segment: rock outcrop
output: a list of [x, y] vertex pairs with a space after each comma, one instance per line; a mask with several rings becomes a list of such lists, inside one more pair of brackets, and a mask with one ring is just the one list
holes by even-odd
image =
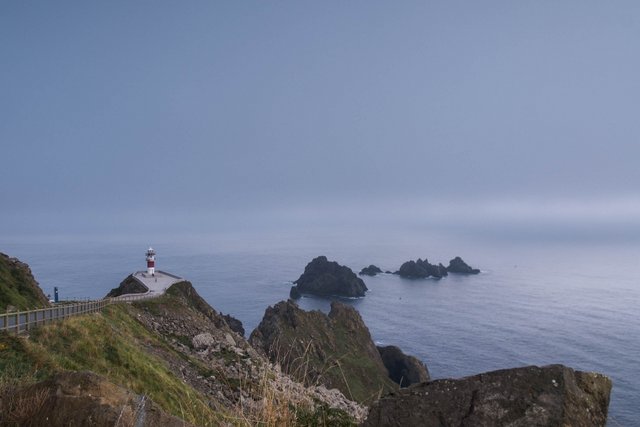
[[374, 276], [380, 273], [382, 273], [382, 270], [378, 267], [372, 264], [367, 267], [363, 268], [359, 273], [359, 275], [361, 275]]
[[[365, 412], [362, 406], [346, 398], [341, 392], [313, 384], [305, 386], [274, 367], [265, 356], [255, 349], [238, 333], [234, 332], [224, 317], [200, 297], [190, 282], [184, 281], [171, 286], [163, 297], [133, 304], [131, 308], [137, 320], [147, 328], [162, 337], [169, 337], [170, 344], [184, 356], [177, 358], [166, 352], [161, 355], [172, 372], [178, 373], [185, 382], [203, 394], [212, 398], [210, 405], [219, 409], [243, 407], [244, 415], [249, 418], [266, 410], [263, 405], [274, 403], [264, 402], [265, 395], [298, 407], [319, 409], [318, 405], [340, 410], [357, 420], [364, 419]], [[197, 364], [188, 363], [195, 359]], [[202, 365], [207, 367], [203, 374]]]
[[403, 353], [401, 349], [395, 346], [378, 346], [377, 348], [381, 356], [383, 362], [388, 371], [390, 378], [402, 387], [407, 387], [411, 385], [428, 381], [430, 378], [428, 370], [425, 364], [415, 357]]
[[222, 314], [221, 312], [222, 317], [230, 328], [235, 332], [242, 336], [244, 336], [245, 332], [242, 322], [238, 319], [228, 314]]
[[364, 297], [367, 288], [363, 281], [349, 268], [332, 261], [328, 261], [325, 256], [319, 256], [311, 261], [305, 268], [304, 272], [294, 283], [299, 294], [310, 294], [323, 296]]
[[249, 340], [254, 347], [267, 355], [272, 362], [280, 364], [283, 370], [298, 380], [310, 384], [320, 383], [330, 388], [336, 388], [348, 397], [360, 402], [370, 402], [387, 392], [397, 389], [397, 385], [392, 382], [367, 328], [359, 314], [354, 308], [338, 302], [332, 302], [330, 314], [326, 315], [319, 311], [303, 311], [291, 300], [281, 302], [267, 309], [263, 319], [259, 325], [252, 333]]
[[470, 267], [467, 263], [463, 261], [461, 257], [458, 256], [451, 260], [450, 261], [447, 270], [449, 273], [464, 274], [479, 274], [481, 270]]
[[365, 422], [365, 426], [526, 426], [605, 426], [612, 383], [609, 379], [601, 374], [580, 372], [561, 365], [552, 365], [544, 367], [533, 366], [495, 371], [456, 380], [445, 379], [419, 384], [384, 397], [373, 405]]
[[48, 299], [42, 291], [38, 283], [35, 279], [29, 266], [16, 258], [10, 257], [4, 253], [0, 253], [0, 312], [4, 312], [10, 306], [17, 310], [22, 310], [48, 307], [50, 305]]
[[117, 297], [121, 295], [131, 294], [138, 293], [146, 293], [149, 289], [133, 277], [133, 275], [129, 275], [122, 281], [118, 287], [112, 289], [105, 297]]
[[176, 417], [169, 415], [150, 399], [119, 386], [92, 372], [87, 371], [79, 372], [67, 371], [55, 375], [48, 380], [15, 390], [10, 396], [3, 397], [0, 405], [2, 409], [0, 417], [0, 424], [5, 425], [60, 426], [80, 426], [84, 425], [111, 426], [122, 425], [179, 427], [192, 425]]
[[294, 285], [294, 286], [291, 287], [290, 292], [290, 299], [296, 300], [301, 298], [302, 296], [302, 295], [298, 289], [298, 287]]
[[413, 261], [413, 260], [405, 262], [395, 274], [397, 274], [404, 278], [416, 279], [429, 277], [440, 278], [444, 277], [448, 275], [447, 270], [442, 264], [435, 265], [429, 263], [427, 259], [422, 260], [419, 257], [417, 261]]

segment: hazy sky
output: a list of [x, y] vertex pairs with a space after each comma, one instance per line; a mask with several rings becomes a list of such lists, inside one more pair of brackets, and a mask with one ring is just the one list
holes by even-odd
[[107, 1], [6, 1], [0, 3], [0, 168], [1, 232], [34, 228], [47, 232], [142, 221], [152, 228], [185, 216], [219, 222], [241, 215], [272, 217], [284, 221], [336, 213], [352, 219], [396, 213], [400, 219], [423, 212], [446, 218], [483, 212], [488, 218], [503, 215], [605, 218], [636, 220], [640, 212], [640, 1], [400, 1], [240, 1]]

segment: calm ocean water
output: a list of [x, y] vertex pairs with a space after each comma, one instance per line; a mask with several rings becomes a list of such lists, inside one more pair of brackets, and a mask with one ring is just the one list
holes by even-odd
[[[530, 241], [513, 242], [464, 239], [428, 234], [374, 236], [322, 233], [266, 237], [242, 236], [155, 236], [152, 241], [133, 238], [85, 239], [65, 238], [47, 239], [15, 239], [3, 243], [0, 251], [19, 257], [30, 265], [45, 292], [50, 294], [57, 285], [62, 298], [97, 298], [103, 296], [129, 273], [144, 268], [144, 250], [151, 243], [158, 252], [157, 268], [186, 277], [213, 307], [243, 320], [248, 335], [262, 318], [265, 308], [287, 298], [291, 282], [300, 275], [308, 261], [321, 253], [357, 271], [372, 262], [385, 270], [396, 270], [403, 261], [420, 257], [445, 264], [457, 254], [484, 271], [478, 276], [450, 276], [441, 280], [406, 280], [388, 274], [364, 279], [370, 290], [365, 298], [347, 301], [359, 310], [377, 343], [396, 345], [426, 362], [433, 378], [465, 376], [491, 370], [533, 364], [561, 363], [577, 369], [602, 372], [614, 380], [609, 425], [639, 425], [640, 419], [640, 298], [637, 245]], [[302, 298], [301, 308], [328, 311], [330, 301], [319, 298]]]

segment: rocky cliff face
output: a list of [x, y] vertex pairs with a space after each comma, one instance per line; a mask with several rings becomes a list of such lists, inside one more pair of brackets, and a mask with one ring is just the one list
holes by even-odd
[[579, 426], [604, 426], [606, 422], [610, 393], [612, 385], [608, 378], [599, 374], [580, 372], [561, 365], [541, 367], [534, 366], [496, 371], [456, 380], [440, 380], [419, 384], [384, 397], [373, 405], [364, 426], [508, 426], [546, 426], [550, 427]]
[[22, 310], [49, 307], [49, 303], [47, 298], [42, 291], [38, 283], [35, 279], [28, 265], [15, 258], [10, 257], [4, 253], [0, 253], [0, 312], [10, 309]]
[[42, 426], [81, 426], [85, 425], [104, 426], [158, 426], [173, 427], [192, 426], [183, 420], [168, 414], [150, 399], [114, 384], [90, 371], [78, 372], [67, 371], [55, 375], [49, 379], [14, 391], [11, 395], [5, 396], [0, 401], [0, 425]]
[[[279, 401], [314, 409], [318, 403], [342, 411], [357, 420], [364, 418], [365, 409], [336, 390], [329, 390], [325, 387], [314, 384], [308, 388], [274, 367], [263, 355], [258, 352], [238, 333], [233, 330], [225, 317], [212, 308], [197, 293], [189, 281], [175, 284], [167, 290], [166, 297], [133, 304], [133, 309], [137, 308], [135, 316], [147, 328], [164, 337], [185, 357], [177, 358], [161, 350], [161, 356], [169, 365], [172, 371], [176, 372], [190, 385], [211, 399], [211, 405], [224, 409], [241, 407], [249, 419], [264, 410], [264, 394], [268, 393]], [[198, 363], [188, 363], [193, 359]]]
[[302, 294], [310, 294], [322, 296], [330, 296], [361, 297], [365, 295], [367, 288], [363, 281], [348, 267], [340, 265], [336, 262], [330, 261], [324, 256], [319, 256], [311, 261], [305, 268], [304, 272], [295, 282], [295, 289], [292, 289], [290, 295], [295, 298]]
[[415, 357], [403, 353], [400, 348], [393, 346], [386, 346], [382, 347], [377, 347], [384, 364], [388, 371], [391, 379], [402, 387], [407, 387], [414, 384], [428, 381], [430, 378], [428, 370], [425, 364]]
[[295, 378], [308, 384], [320, 383], [330, 388], [336, 388], [352, 399], [361, 402], [370, 402], [388, 391], [394, 390], [398, 387], [388, 378], [388, 373], [372, 340], [368, 329], [357, 311], [351, 307], [337, 302], [332, 303], [330, 312], [328, 316], [318, 311], [304, 311], [291, 301], [283, 301], [267, 309], [263, 320], [250, 337], [250, 342], [253, 346], [266, 354], [272, 362], [280, 364], [284, 370]]

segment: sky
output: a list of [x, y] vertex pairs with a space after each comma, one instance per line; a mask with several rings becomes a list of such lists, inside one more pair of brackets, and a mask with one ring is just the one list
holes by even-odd
[[519, 223], [604, 224], [640, 232], [640, 3], [636, 1], [480, 1], [347, 1], [217, 1], [108, 1], [6, 1], [0, 2], [0, 204], [0, 233], [48, 234], [99, 231], [126, 233], [139, 228], [199, 231], [251, 223], [253, 227], [394, 222], [443, 224], [477, 220]]

